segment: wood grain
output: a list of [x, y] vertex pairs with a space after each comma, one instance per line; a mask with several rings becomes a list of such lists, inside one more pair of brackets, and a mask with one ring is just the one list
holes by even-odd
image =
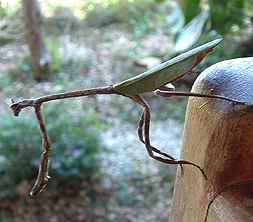
[[[181, 158], [191, 161], [201, 166], [208, 176], [207, 182], [198, 171], [191, 167], [184, 167], [184, 175], [181, 175], [180, 169], [178, 169], [174, 194], [172, 213], [170, 217], [170, 222], [204, 222], [205, 215], [207, 206], [213, 194], [225, 190], [215, 200], [211, 206], [207, 222], [244, 222], [253, 221], [253, 110], [253, 106], [249, 105], [248, 106], [236, 105], [222, 100], [203, 98], [190, 98], [188, 103]], [[253, 58], [239, 58], [218, 63], [205, 70], [197, 79], [192, 90], [194, 92], [216, 94], [243, 101], [253, 104]]]

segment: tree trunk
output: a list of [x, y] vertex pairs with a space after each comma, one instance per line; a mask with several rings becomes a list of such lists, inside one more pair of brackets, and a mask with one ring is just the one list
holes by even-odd
[[26, 40], [29, 47], [32, 65], [33, 66], [34, 78], [38, 81], [48, 80], [50, 76], [50, 68], [51, 60], [49, 54], [45, 45], [43, 41], [43, 35], [41, 29], [42, 20], [38, 3], [36, 0], [23, 0], [22, 5], [23, 9], [23, 13], [26, 30]]

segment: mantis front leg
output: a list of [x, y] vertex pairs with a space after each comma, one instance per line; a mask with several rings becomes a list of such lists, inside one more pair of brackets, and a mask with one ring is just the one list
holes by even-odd
[[50, 145], [50, 141], [45, 124], [43, 118], [41, 114], [41, 105], [37, 105], [36, 107], [35, 105], [35, 111], [36, 117], [38, 121], [42, 138], [42, 143], [43, 151], [41, 155], [41, 160], [39, 170], [36, 181], [30, 193], [31, 196], [34, 196], [43, 191], [47, 185], [49, 177], [48, 173], [49, 165], [49, 157]]
[[157, 95], [164, 97], [180, 96], [183, 97], [187, 96], [188, 97], [195, 97], [212, 98], [220, 99], [234, 103], [245, 105], [247, 103], [240, 101], [236, 100], [228, 98], [228, 97], [217, 95], [203, 94], [199, 93], [187, 92], [179, 92], [172, 90], [166, 86], [161, 86], [163, 87], [160, 87], [156, 90], [153, 92]]
[[44, 190], [48, 182], [49, 177], [48, 174], [49, 163], [50, 141], [49, 137], [41, 112], [41, 108], [44, 103], [55, 100], [78, 97], [101, 94], [117, 94], [113, 90], [111, 86], [105, 86], [107, 87], [102, 87], [83, 90], [69, 92], [50, 95], [41, 97], [34, 99], [28, 99], [17, 102], [12, 101], [11, 108], [15, 116], [18, 116], [22, 109], [29, 107], [33, 107], [35, 111], [36, 117], [39, 124], [40, 131], [42, 138], [42, 143], [43, 151], [41, 155], [39, 170], [35, 183], [30, 192], [30, 196], [35, 196], [40, 193]]
[[141, 96], [137, 95], [136, 96], [132, 96], [130, 97], [132, 100], [140, 105], [144, 108], [143, 115], [143, 125], [141, 122], [140, 125], [143, 130], [144, 140], [142, 137], [140, 133], [140, 126], [138, 131], [139, 133], [139, 137], [142, 138], [148, 153], [150, 157], [163, 163], [168, 164], [173, 164], [180, 165], [180, 166], [184, 164], [191, 165], [197, 167], [201, 172], [203, 176], [204, 176], [206, 180], [207, 178], [202, 168], [196, 164], [189, 161], [183, 160], [175, 160], [174, 158], [167, 154], [164, 156], [169, 157], [165, 159], [165, 158], [158, 156], [156, 156], [153, 152], [163, 155], [165, 153], [163, 153], [157, 149], [156, 150], [152, 149], [154, 148], [150, 143], [149, 129], [150, 127], [150, 117], [151, 117], [150, 113], [150, 109], [148, 104], [147, 103]]

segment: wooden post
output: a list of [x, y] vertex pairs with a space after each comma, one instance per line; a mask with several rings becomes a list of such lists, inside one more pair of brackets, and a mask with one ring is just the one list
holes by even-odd
[[[188, 104], [184, 134], [182, 153], [181, 158], [192, 161], [202, 167], [208, 176], [207, 182], [196, 168], [189, 166], [185, 166], [183, 176], [178, 167], [172, 211], [169, 222], [204, 222], [207, 206], [214, 194], [219, 191], [224, 190], [215, 200], [211, 205], [207, 221], [210, 222], [246, 222], [253, 221], [253, 106], [246, 106], [236, 105], [226, 101], [216, 99], [198, 98], [190, 98]], [[253, 104], [253, 57], [229, 60], [215, 64], [204, 71], [197, 79], [191, 91], [195, 92], [222, 95], [231, 98]]]

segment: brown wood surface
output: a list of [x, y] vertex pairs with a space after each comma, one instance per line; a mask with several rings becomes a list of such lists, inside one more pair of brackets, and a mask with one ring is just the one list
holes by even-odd
[[[207, 206], [213, 194], [225, 189], [215, 200], [211, 206], [207, 222], [246, 222], [253, 221], [253, 106], [243, 106], [216, 99], [200, 98], [190, 98], [188, 103], [181, 158], [192, 161], [202, 167], [208, 176], [207, 182], [196, 168], [188, 166], [184, 166], [184, 173], [182, 176], [179, 167], [178, 169], [174, 194], [172, 213], [170, 217], [170, 222], [204, 222], [205, 215]], [[226, 96], [233, 99], [246, 101], [253, 105], [253, 58], [243, 58], [230, 60], [218, 63], [205, 70], [197, 79], [192, 90], [193, 92], [214, 94]]]

